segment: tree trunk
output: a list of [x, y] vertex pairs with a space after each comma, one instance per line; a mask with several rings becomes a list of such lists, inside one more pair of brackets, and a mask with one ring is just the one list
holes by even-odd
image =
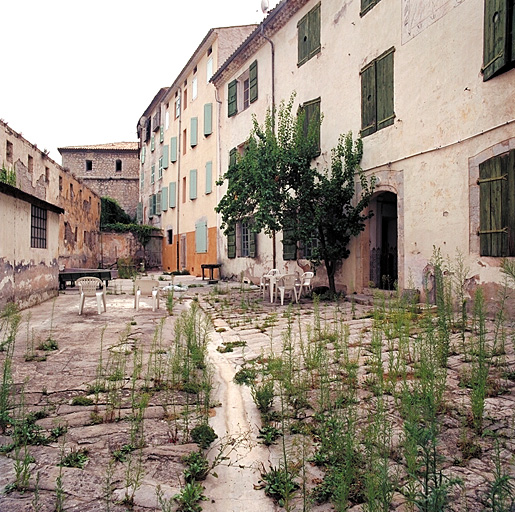
[[328, 278], [329, 290], [329, 291], [331, 298], [335, 296], [336, 295], [335, 278], [335, 270], [336, 266], [334, 262], [331, 262], [327, 260], [325, 260], [325, 264]]

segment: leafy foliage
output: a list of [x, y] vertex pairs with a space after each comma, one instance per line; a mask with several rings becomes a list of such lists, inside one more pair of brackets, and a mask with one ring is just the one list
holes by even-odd
[[372, 215], [366, 212], [374, 187], [374, 179], [368, 180], [359, 166], [363, 151], [361, 139], [353, 140], [352, 133], [340, 136], [338, 143], [331, 153], [331, 165], [329, 169], [320, 170], [311, 163], [320, 154], [319, 145], [320, 119], [311, 119], [306, 132], [305, 113], [301, 107], [297, 115], [293, 115], [294, 93], [288, 102], [281, 102], [277, 115], [277, 131], [275, 110], [268, 110], [263, 127], [253, 117], [253, 126], [245, 147], [244, 155], [238, 155], [218, 184], [227, 183], [227, 192], [215, 209], [222, 217], [222, 226], [227, 234], [237, 222], [247, 221], [255, 232], [263, 231], [269, 235], [281, 230], [288, 230], [290, 241], [308, 244], [314, 239], [318, 240], [310, 259], [315, 267], [325, 262], [331, 294], [336, 292], [334, 278], [337, 263], [348, 257], [350, 240], [364, 229], [366, 220]]
[[14, 169], [12, 169], [6, 168], [3, 164], [0, 170], [0, 182], [3, 182], [8, 184], [9, 185], [16, 187], [16, 173]]

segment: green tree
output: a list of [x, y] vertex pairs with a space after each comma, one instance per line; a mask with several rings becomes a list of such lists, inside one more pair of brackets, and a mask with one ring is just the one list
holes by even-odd
[[270, 235], [277, 231], [287, 230], [289, 240], [305, 243], [317, 238], [318, 243], [312, 250], [310, 260], [316, 266], [325, 263], [331, 294], [336, 292], [334, 277], [338, 263], [350, 255], [348, 246], [351, 239], [363, 230], [370, 213], [365, 213], [374, 189], [374, 180], [368, 180], [359, 166], [363, 152], [361, 139], [353, 141], [351, 132], [339, 138], [337, 146], [333, 149], [330, 168], [320, 171], [312, 162], [319, 154], [319, 139], [321, 118], [312, 117], [308, 127], [302, 107], [295, 116], [293, 112], [294, 93], [288, 103], [281, 102], [277, 115], [277, 131], [275, 127], [276, 112], [268, 110], [263, 126], [259, 125], [254, 116], [252, 130], [246, 143], [244, 154], [235, 158], [218, 184], [227, 181], [227, 192], [215, 210], [222, 215], [222, 224], [227, 234], [238, 221], [248, 221], [256, 232], [262, 231]]

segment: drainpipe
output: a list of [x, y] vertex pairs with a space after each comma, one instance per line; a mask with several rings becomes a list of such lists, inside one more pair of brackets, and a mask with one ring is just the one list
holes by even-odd
[[[219, 92], [217, 87], [213, 85], [215, 88], [215, 100], [218, 107], [217, 112], [217, 146], [216, 150], [217, 158], [217, 181], [221, 179], [222, 174], [221, 169], [221, 126], [222, 106], [222, 102], [219, 97]], [[219, 204], [221, 197], [220, 187], [216, 186], [216, 193], [217, 195], [216, 199], [216, 203]], [[220, 216], [218, 213], [216, 222], [217, 224], [216, 234], [220, 233], [221, 225], [220, 220]], [[222, 252], [220, 249], [218, 240], [223, 240], [222, 236], [219, 239], [217, 234], [217, 261], [220, 254], [221, 256]]]
[[[271, 49], [271, 62], [272, 100], [272, 108], [273, 130], [274, 135], [275, 133], [275, 48], [273, 42], [269, 37], [264, 34], [264, 26], [265, 25], [261, 24], [261, 35], [264, 39], [270, 43]], [[277, 262], [276, 239], [276, 234], [274, 230], [272, 233], [273, 265], [273, 268], [277, 268]]]
[[[179, 118], [179, 127], [177, 141], [177, 171], [176, 202], [176, 210], [177, 218], [176, 222], [177, 236], [176, 262], [177, 267], [177, 271], [183, 270], [179, 268], [180, 262], [180, 206], [181, 172], [181, 148], [182, 126], [181, 122], [182, 118], [182, 90], [180, 86], [178, 90], [179, 96], [180, 105]], [[174, 105], [175, 108], [175, 102]]]

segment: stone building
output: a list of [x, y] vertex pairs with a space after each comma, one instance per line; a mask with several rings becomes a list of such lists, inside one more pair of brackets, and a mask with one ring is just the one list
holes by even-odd
[[137, 212], [139, 177], [139, 149], [138, 142], [120, 142], [95, 145], [63, 147], [57, 149], [62, 157], [62, 166], [84, 182], [88, 187], [101, 197], [107, 196], [116, 200], [129, 216], [135, 218]]
[[[320, 137], [321, 154], [313, 164], [326, 170], [339, 135], [351, 131], [362, 136], [364, 148], [362, 167], [368, 176], [376, 176], [377, 184], [370, 208], [374, 214], [363, 233], [352, 241], [350, 255], [336, 275], [340, 290], [361, 292], [371, 286], [423, 289], [435, 247], [452, 261], [461, 253], [471, 289], [478, 285], [486, 285], [489, 301], [504, 278], [500, 270], [503, 258], [515, 258], [515, 104], [514, 100], [515, 65], [513, 1], [465, 0], [450, 2], [443, 0], [357, 0], [343, 3], [338, 0], [283, 0], [212, 77], [222, 104], [220, 112], [220, 158], [222, 172], [227, 168], [232, 148], [241, 148], [252, 127], [252, 113], [262, 124], [267, 107], [277, 106], [296, 90], [296, 105], [314, 107], [323, 114]], [[275, 250], [280, 270], [301, 270], [304, 264], [300, 251], [290, 259], [283, 255], [282, 234], [273, 240], [259, 233], [255, 253], [232, 251], [232, 241], [219, 237], [218, 255], [228, 273], [258, 275], [272, 264]], [[243, 104], [244, 78], [254, 64], [259, 70], [258, 94], [255, 103]], [[247, 242], [244, 230], [240, 230], [240, 246]], [[316, 275], [323, 279], [325, 269], [319, 268]]]
[[59, 267], [74, 267], [97, 268], [99, 263], [99, 252], [100, 198], [80, 181], [4, 122], [0, 120], [0, 165], [9, 172], [15, 174], [15, 186], [2, 184], [0, 199], [0, 221], [2, 225], [0, 232], [0, 273], [3, 277], [0, 281], [0, 305], [15, 299], [22, 307], [39, 302], [57, 293]]

